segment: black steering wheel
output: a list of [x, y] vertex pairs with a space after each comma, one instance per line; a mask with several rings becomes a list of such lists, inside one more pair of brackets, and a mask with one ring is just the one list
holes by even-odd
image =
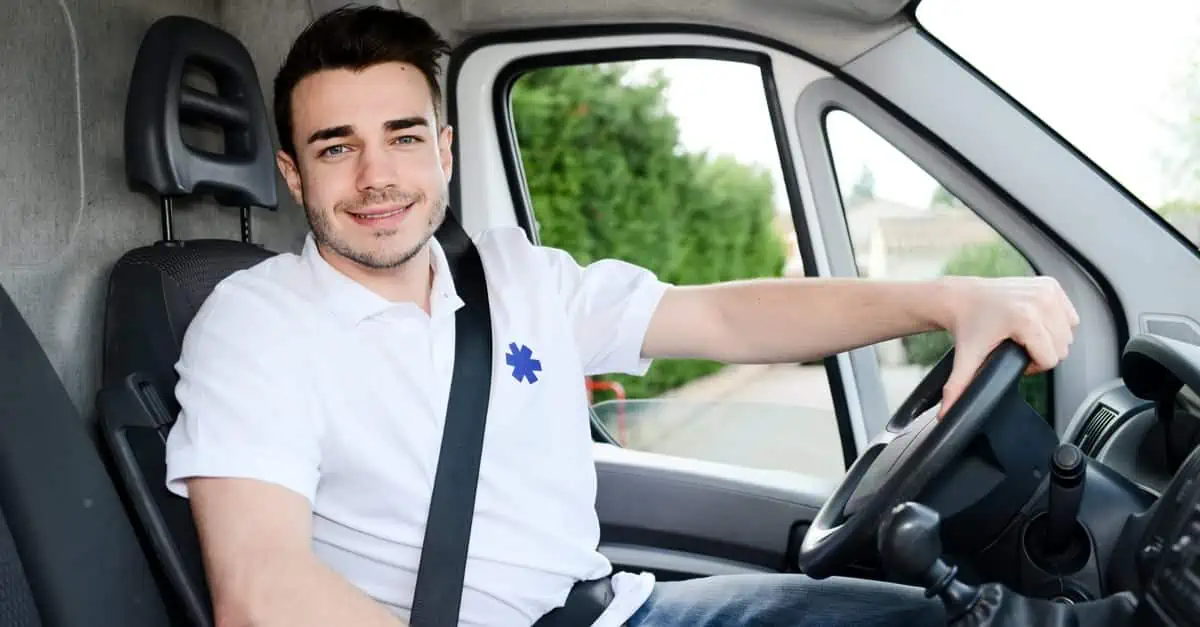
[[802, 572], [814, 578], [826, 578], [847, 565], [866, 548], [870, 547], [885, 514], [896, 505], [916, 499], [926, 485], [952, 461], [958, 457], [992, 417], [995, 406], [1015, 385], [1030, 362], [1029, 354], [1019, 345], [1009, 339], [993, 350], [967, 388], [942, 419], [937, 418], [936, 408], [953, 366], [953, 348], [942, 358], [914, 389], [882, 431], [852, 465], [843, 480], [815, 517], [799, 549], [798, 562]]

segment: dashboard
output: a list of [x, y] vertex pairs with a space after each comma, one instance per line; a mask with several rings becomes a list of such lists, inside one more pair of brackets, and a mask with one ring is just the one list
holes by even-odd
[[1081, 406], [1066, 429], [1063, 440], [1075, 444], [1086, 455], [1111, 468], [1156, 496], [1161, 495], [1183, 464], [1188, 455], [1200, 445], [1200, 392], [1200, 383], [1195, 386], [1180, 383], [1178, 391], [1164, 394], [1165, 398], [1157, 401], [1137, 397], [1121, 378], [1111, 382], [1093, 393]]
[[1133, 625], [1179, 627], [1200, 625], [1200, 449], [1189, 456], [1154, 507], [1147, 513], [1148, 519], [1135, 562], [1139, 580], [1146, 581]]
[[1082, 453], [1116, 472], [1155, 497], [1152, 507], [1130, 515], [1114, 548], [1108, 572], [1108, 591], [1127, 590], [1140, 597], [1133, 625], [1180, 627], [1200, 624], [1200, 402], [1200, 345], [1156, 335], [1140, 335], [1129, 340], [1121, 359], [1121, 378], [1092, 393], [1068, 425], [1063, 441], [1077, 445]]

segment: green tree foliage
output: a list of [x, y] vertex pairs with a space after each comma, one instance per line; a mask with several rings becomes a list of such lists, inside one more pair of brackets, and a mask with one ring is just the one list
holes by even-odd
[[[947, 276], [972, 276], [995, 277], [1032, 276], [1034, 271], [1022, 254], [1003, 239], [998, 238], [991, 243], [966, 246], [947, 262], [943, 272]], [[947, 331], [933, 331], [908, 337], [903, 340], [909, 362], [922, 365], [933, 365], [953, 346], [953, 339]], [[1026, 401], [1043, 416], [1049, 411], [1048, 380], [1046, 373], [1023, 377], [1018, 385]]]
[[[627, 63], [538, 69], [521, 77], [512, 89], [512, 113], [525, 176], [542, 243], [566, 250], [581, 264], [608, 258], [624, 260], [653, 270], [662, 280], [681, 285], [781, 275], [785, 261], [784, 245], [774, 230], [773, 185], [769, 172], [725, 157], [688, 153], [680, 147], [677, 119], [666, 109], [666, 78], [656, 73], [647, 81], [630, 81]], [[615, 376], [631, 398], [651, 397], [721, 368], [721, 364], [694, 360], [659, 360], [644, 377]]]

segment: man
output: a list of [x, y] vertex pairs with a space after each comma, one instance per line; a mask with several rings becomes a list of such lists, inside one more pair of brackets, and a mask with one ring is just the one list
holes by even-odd
[[[461, 305], [434, 232], [445, 217], [453, 135], [439, 108], [438, 62], [448, 47], [426, 22], [400, 11], [345, 9], [316, 20], [296, 41], [275, 81], [275, 111], [280, 143], [278, 165], [295, 200], [304, 207], [312, 230], [300, 255], [283, 254], [222, 281], [198, 313], [185, 337], [177, 395], [183, 409], [168, 441], [168, 487], [190, 499], [202, 545], [218, 626], [403, 626], [411, 603], [454, 358], [454, 312]], [[953, 403], [991, 349], [1010, 336], [1026, 346], [1038, 372], [1065, 358], [1078, 317], [1054, 281], [958, 279], [906, 284], [848, 280], [769, 280], [686, 287], [667, 286], [643, 269], [610, 259], [582, 268], [563, 252], [531, 245], [520, 230], [501, 229], [482, 234], [475, 240], [485, 267], [497, 344], [539, 360], [540, 370], [507, 370], [502, 349], [497, 357], [461, 617], [463, 625], [528, 626], [563, 602], [573, 583], [610, 575], [611, 565], [596, 551], [599, 535], [584, 376], [602, 372], [643, 373], [654, 358], [704, 358], [735, 362], [798, 362], [929, 329], [949, 328], [959, 348], [944, 404]], [[597, 625], [939, 625], [944, 621], [939, 603], [908, 587], [835, 579], [816, 581], [797, 575], [718, 578], [656, 584], [648, 574], [616, 573], [614, 599]]]

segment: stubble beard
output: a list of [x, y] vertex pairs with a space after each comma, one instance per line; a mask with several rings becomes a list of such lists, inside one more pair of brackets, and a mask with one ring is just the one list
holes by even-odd
[[[305, 211], [310, 228], [317, 243], [363, 267], [372, 270], [385, 270], [398, 268], [409, 262], [424, 248], [445, 219], [447, 207], [447, 199], [445, 192], [439, 192], [437, 196], [430, 198], [431, 213], [424, 233], [411, 247], [397, 253], [355, 249], [348, 241], [338, 237], [332, 223], [332, 216], [342, 212], [358, 210], [365, 207], [388, 203], [418, 206], [426, 201], [425, 193], [409, 193], [389, 190], [384, 192], [369, 192], [352, 201], [342, 201], [336, 204], [333, 211], [320, 211], [305, 203]], [[397, 229], [377, 229], [373, 235], [377, 239], [392, 237], [397, 233]]]

